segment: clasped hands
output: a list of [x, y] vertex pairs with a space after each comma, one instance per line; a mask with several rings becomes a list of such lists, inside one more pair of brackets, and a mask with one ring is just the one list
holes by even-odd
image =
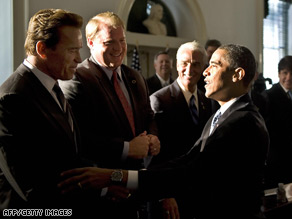
[[147, 132], [145, 131], [130, 141], [129, 151], [128, 156], [135, 159], [141, 159], [147, 157], [148, 155], [155, 156], [159, 154], [160, 150], [160, 142], [157, 136], [151, 134], [147, 134]]
[[[67, 193], [82, 189], [83, 190], [99, 190], [105, 187], [113, 186], [111, 184], [110, 176], [113, 170], [109, 169], [100, 168], [94, 167], [87, 167], [83, 168], [78, 168], [66, 171], [61, 174], [61, 177], [65, 179], [57, 185], [61, 190], [62, 193]], [[150, 134], [147, 135], [147, 131], [145, 131], [133, 139], [130, 143], [129, 152], [128, 156], [135, 159], [141, 159], [149, 155], [154, 156], [160, 153], [160, 142], [157, 136]], [[121, 198], [128, 198], [130, 193], [125, 187], [118, 189], [120, 194]], [[128, 179], [127, 178], [128, 171], [124, 171], [124, 179]], [[117, 188], [112, 187], [112, 193], [118, 194], [114, 192]]]

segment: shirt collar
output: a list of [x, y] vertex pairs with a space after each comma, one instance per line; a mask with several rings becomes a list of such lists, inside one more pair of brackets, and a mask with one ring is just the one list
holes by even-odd
[[39, 69], [31, 64], [28, 60], [24, 59], [23, 64], [30, 69], [33, 73], [39, 80], [46, 89], [50, 92], [51, 92], [56, 82], [56, 80], [52, 78], [48, 75], [39, 70]]
[[186, 100], [188, 104], [189, 104], [191, 96], [193, 95], [195, 96], [195, 100], [197, 108], [198, 108], [198, 100], [197, 89], [197, 85], [195, 85], [195, 87], [193, 88], [195, 88], [193, 93], [189, 92], [191, 91], [186, 90], [186, 89], [182, 84], [178, 76], [177, 80], [178, 84], [181, 89]]
[[290, 91], [284, 87], [281, 83], [279, 83], [284, 90], [286, 94], [288, 92]]
[[157, 72], [156, 74], [162, 85], [163, 86], [168, 85], [170, 82], [170, 78], [169, 76], [168, 80], [164, 80]]
[[[101, 65], [95, 58], [95, 57], [92, 56], [93, 60], [95, 64], [99, 65], [106, 74], [110, 81], [112, 79], [113, 71], [114, 70], [111, 70]], [[122, 80], [121, 70], [121, 66], [119, 66], [119, 67], [115, 69], [115, 70], [119, 76], [118, 78], [121, 80]]]
[[241, 97], [244, 95], [242, 95], [240, 96], [235, 98], [229, 101], [222, 106], [221, 106], [219, 110], [221, 113], [222, 116], [226, 110], [234, 103]]

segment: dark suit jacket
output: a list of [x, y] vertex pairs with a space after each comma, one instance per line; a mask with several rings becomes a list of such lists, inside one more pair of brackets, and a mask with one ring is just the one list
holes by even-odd
[[267, 118], [268, 114], [268, 104], [267, 100], [262, 94], [257, 92], [256, 90], [252, 89], [250, 92], [250, 96], [252, 100], [252, 101], [258, 109], [260, 113], [263, 117], [265, 119]]
[[[94, 63], [90, 58], [85, 60], [78, 67], [73, 80], [62, 83], [61, 86], [70, 104], [78, 122], [84, 146], [86, 157], [92, 159], [100, 167], [126, 169], [139, 169], [144, 167], [142, 159], [132, 159], [128, 158], [124, 161], [121, 160], [124, 145], [124, 141], [130, 141], [135, 137], [132, 133], [131, 128], [123, 108], [116, 94], [112, 83], [100, 66]], [[135, 123], [136, 134], [138, 135], [144, 131], [155, 134], [156, 129], [154, 125], [153, 112], [150, 106], [150, 102], [146, 82], [142, 75], [136, 71], [122, 64], [121, 68], [123, 80], [124, 81], [130, 97], [132, 105]], [[106, 200], [101, 204], [102, 211], [106, 213], [106, 218], [136, 218], [139, 202], [132, 197], [121, 203], [117, 203]]]
[[[143, 170], [139, 171], [139, 191], [145, 196], [149, 198], [160, 198], [163, 196], [170, 196], [181, 193], [190, 192], [194, 193], [193, 200], [193, 209], [196, 215], [195, 219], [210, 218], [254, 218], [252, 215], [260, 210], [261, 198], [263, 170], [269, 141], [268, 133], [263, 119], [251, 101], [248, 95], [246, 94], [233, 104], [222, 116], [218, 122], [219, 125], [209, 137], [209, 133], [212, 117], [207, 122], [200, 138], [189, 152], [183, 157], [147, 171]], [[204, 151], [200, 152], [200, 148], [205, 141]]]
[[[219, 104], [211, 99], [207, 99], [202, 91], [197, 91], [199, 107], [199, 123], [195, 125], [190, 110], [183, 93], [180, 88], [176, 80], [172, 84], [161, 89], [150, 96], [151, 104], [155, 114], [155, 118], [158, 130], [161, 147], [160, 153], [157, 156], [153, 157], [151, 164], [153, 165], [165, 162], [181, 156], [188, 152], [199, 138], [206, 123], [212, 114], [219, 108]], [[181, 218], [193, 218], [193, 194], [186, 193], [176, 198]], [[157, 210], [157, 214], [161, 211]]]
[[212, 104], [213, 100], [206, 98], [203, 92], [199, 90], [197, 90], [199, 107], [199, 124], [197, 125], [193, 122], [189, 107], [181, 90], [176, 80], [170, 85], [156, 92], [150, 96], [151, 106], [155, 114], [155, 118], [158, 130], [158, 133], [161, 144], [161, 150], [159, 155], [153, 158], [152, 162], [162, 162], [170, 160], [180, 156], [188, 152], [198, 139], [200, 137], [205, 124], [213, 113], [219, 108], [219, 103], [215, 110]]
[[[147, 82], [149, 92], [149, 96], [150, 95], [157, 91], [161, 89], [162, 87], [161, 83], [157, 75], [155, 74], [146, 80]], [[173, 83], [173, 79], [171, 77], [170, 80], [170, 84]]]
[[[100, 167], [134, 169], [141, 169], [143, 160], [135, 160], [127, 159], [124, 163], [121, 160], [124, 141], [129, 141], [134, 138], [127, 117], [110, 81], [107, 76], [99, 66], [92, 62], [90, 57], [79, 65], [73, 80], [65, 82], [61, 86], [72, 107], [72, 109], [79, 124], [80, 129], [87, 156], [93, 159]], [[123, 79], [127, 87], [132, 104], [136, 131], [137, 135], [141, 133], [145, 130], [148, 132], [155, 132], [153, 122], [153, 111], [151, 110], [149, 96], [147, 90], [146, 83], [142, 75], [129, 67], [121, 65]]]
[[267, 186], [271, 188], [272, 187], [277, 187], [278, 182], [287, 183], [292, 183], [292, 175], [290, 172], [292, 165], [291, 155], [292, 153], [292, 136], [291, 132], [292, 116], [292, 101], [288, 97], [284, 90], [278, 82], [277, 84], [273, 85], [271, 89], [264, 91], [263, 94], [267, 99], [268, 103], [268, 117], [266, 122], [270, 135], [271, 144], [269, 154], [268, 164], [267, 179]]
[[75, 144], [73, 132], [71, 130], [67, 118], [51, 95], [32, 72], [28, 68], [21, 64], [15, 72], [4, 82], [0, 88], [0, 144], [5, 150], [8, 164], [11, 168], [16, 180], [24, 192], [27, 192], [28, 203], [19, 202], [17, 195], [12, 195], [10, 206], [12, 208], [73, 208], [75, 204], [80, 205], [79, 197], [75, 200], [74, 196], [69, 198], [61, 195], [56, 185], [61, 181], [60, 173], [65, 170], [80, 167], [82, 164], [78, 156], [78, 133], [76, 133], [77, 138]]

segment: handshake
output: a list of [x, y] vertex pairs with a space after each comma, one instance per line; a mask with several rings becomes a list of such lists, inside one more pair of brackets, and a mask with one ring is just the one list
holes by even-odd
[[147, 134], [147, 132], [145, 131], [130, 141], [129, 146], [128, 158], [129, 157], [130, 157], [134, 159], [142, 159], [148, 156], [148, 155], [153, 156], [155, 156], [159, 154], [160, 150], [160, 142], [157, 136], [151, 134]]
[[[61, 174], [61, 176], [64, 180], [57, 185], [61, 190], [62, 193], [68, 193], [76, 191], [99, 190], [103, 188], [108, 187], [112, 188], [117, 187], [117, 184], [112, 182], [111, 177], [114, 171], [113, 169], [109, 169], [93, 167], [87, 167], [83, 168], [79, 168], [66, 171]], [[157, 136], [149, 134], [145, 131], [133, 139], [129, 143], [129, 150], [128, 157], [135, 159], [143, 159], [149, 155], [154, 156], [160, 153], [160, 142]], [[118, 189], [113, 189], [116, 197], [121, 197], [128, 198], [130, 193], [128, 189], [126, 189], [128, 177], [128, 170], [121, 170], [121, 178]]]

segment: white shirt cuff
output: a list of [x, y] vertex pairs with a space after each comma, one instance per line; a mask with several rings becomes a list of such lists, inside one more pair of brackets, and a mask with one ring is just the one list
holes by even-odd
[[138, 171], [129, 170], [128, 173], [127, 188], [131, 190], [137, 190], [138, 188]]

